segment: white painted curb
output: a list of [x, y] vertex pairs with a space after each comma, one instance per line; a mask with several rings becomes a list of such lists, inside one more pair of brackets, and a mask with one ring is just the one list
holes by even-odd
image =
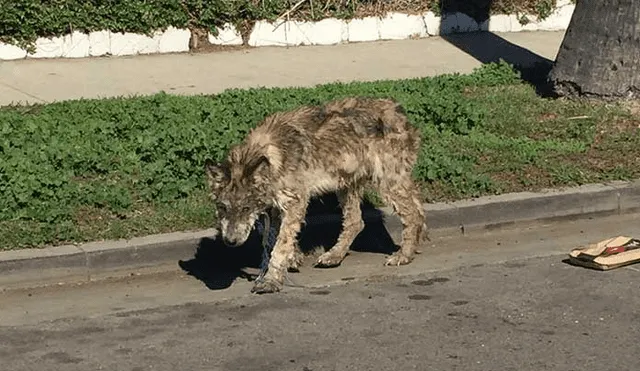
[[[571, 19], [575, 6], [570, 0], [560, 0], [557, 7], [548, 18], [541, 20], [531, 15], [494, 15], [480, 24], [470, 17], [461, 13], [451, 13], [440, 17], [431, 12], [427, 12], [421, 15], [412, 15], [394, 12], [389, 13], [384, 17], [368, 17], [360, 19], [342, 20], [331, 18], [315, 22], [288, 21], [280, 22], [257, 21], [249, 36], [248, 45], [253, 47], [268, 46], [331, 45], [342, 43], [419, 38], [444, 34], [484, 31], [498, 32], [549, 31], [566, 30]], [[35, 53], [29, 53], [18, 47], [0, 42], [0, 60], [10, 60], [28, 58], [77, 58], [110, 55], [116, 56], [144, 54], [183, 52], [189, 51], [190, 30], [171, 27], [164, 31], [157, 31], [152, 36], [130, 33], [115, 33], [108, 31], [100, 31], [86, 34], [78, 32], [60, 37], [37, 39]], [[218, 30], [218, 35], [208, 34], [209, 43], [217, 45], [243, 45], [242, 36], [233, 25], [227, 24]], [[529, 21], [524, 25], [518, 20], [523, 18]]]
[[218, 35], [214, 36], [210, 32], [208, 36], [208, 40], [211, 44], [218, 45], [242, 45], [243, 41], [240, 34], [233, 25], [227, 24], [223, 27], [218, 29]]

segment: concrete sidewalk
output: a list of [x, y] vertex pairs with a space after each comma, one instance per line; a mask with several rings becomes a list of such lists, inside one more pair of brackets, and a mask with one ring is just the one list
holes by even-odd
[[162, 91], [175, 94], [204, 94], [218, 93], [229, 88], [307, 86], [338, 81], [364, 81], [420, 77], [457, 72], [466, 73], [485, 62], [502, 58], [510, 62], [528, 65], [544, 58], [554, 60], [565, 31], [557, 32], [528, 32], [496, 34], [485, 32], [412, 40], [346, 44], [335, 46], [301, 47], [288, 48], [268, 47], [211, 53], [137, 56], [133, 57], [39, 60], [27, 60], [0, 62], [0, 105], [15, 103], [39, 103], [71, 99], [153, 94]]

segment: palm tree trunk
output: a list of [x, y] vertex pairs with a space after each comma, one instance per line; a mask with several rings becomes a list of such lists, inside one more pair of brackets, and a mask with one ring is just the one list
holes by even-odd
[[561, 96], [584, 96], [598, 98], [640, 98], [640, 0], [578, 0], [571, 20], [560, 48], [553, 68], [549, 77], [557, 94]]

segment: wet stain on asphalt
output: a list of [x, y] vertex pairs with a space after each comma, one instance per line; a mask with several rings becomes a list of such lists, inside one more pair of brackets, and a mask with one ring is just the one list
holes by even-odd
[[313, 295], [327, 295], [331, 293], [330, 291], [326, 290], [313, 290], [315, 291], [310, 291], [310, 294]]
[[431, 296], [422, 294], [412, 294], [414, 295], [410, 295], [407, 297], [411, 300], [430, 300], [431, 298]]
[[414, 285], [421, 286], [428, 286], [433, 284], [433, 282], [431, 282], [428, 280], [417, 280], [410, 282]]
[[421, 286], [430, 286], [434, 284], [435, 283], [444, 283], [449, 281], [449, 279], [444, 277], [435, 277], [437, 278], [433, 278], [425, 280], [417, 280], [410, 282], [414, 285]]

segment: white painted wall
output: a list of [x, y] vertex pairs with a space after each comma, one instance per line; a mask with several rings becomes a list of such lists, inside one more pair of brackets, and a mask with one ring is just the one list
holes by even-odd
[[[496, 32], [547, 31], [565, 30], [568, 26], [575, 7], [570, 0], [560, 0], [557, 7], [549, 17], [539, 22], [536, 16], [528, 15], [529, 23], [522, 26], [515, 15], [495, 15], [480, 24], [465, 14], [453, 13], [440, 17], [431, 12], [420, 15], [411, 15], [394, 12], [388, 14], [384, 17], [369, 17], [344, 21], [333, 18], [326, 19], [316, 22], [289, 21], [273, 23], [265, 21], [257, 21], [249, 37], [248, 44], [255, 47], [268, 46], [329, 45], [350, 42], [361, 42], [381, 40], [392, 40], [433, 36], [443, 33], [473, 32], [479, 30]], [[76, 32], [62, 37], [40, 38], [35, 43], [36, 51], [30, 54], [18, 47], [0, 42], [0, 60], [10, 60], [28, 58], [78, 58], [109, 55], [116, 56], [161, 53], [184, 52], [189, 51], [190, 30], [170, 28], [162, 32], [156, 32], [151, 36], [129, 33], [113, 33], [109, 31], [100, 31], [87, 34]], [[218, 35], [209, 34], [208, 39], [213, 45], [243, 45], [242, 37], [233, 25], [228, 24], [218, 30]]]

